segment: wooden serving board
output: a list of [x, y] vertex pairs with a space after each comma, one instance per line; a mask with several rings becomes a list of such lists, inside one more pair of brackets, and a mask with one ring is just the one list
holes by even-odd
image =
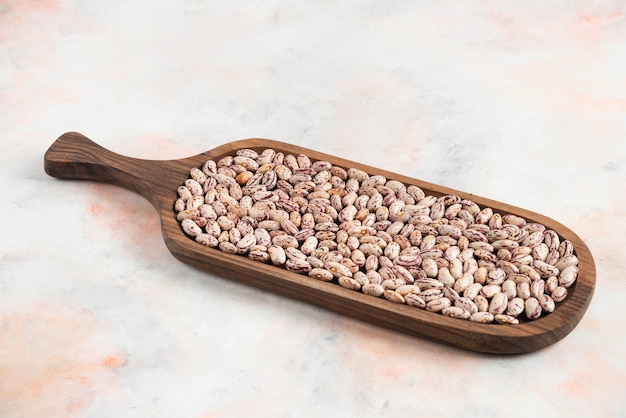
[[[461, 191], [426, 182], [297, 146], [266, 139], [248, 139], [227, 143], [198, 155], [176, 160], [147, 160], [131, 158], [114, 153], [98, 145], [79, 133], [70, 132], [59, 137], [46, 152], [44, 159], [44, 169], [52, 177], [108, 182], [135, 191], [147, 199], [156, 209], [160, 217], [162, 233], [166, 246], [175, 258], [194, 267], [240, 282], [308, 303], [389, 329], [478, 352], [511, 354], [532, 352], [557, 342], [569, 334], [580, 321], [592, 298], [596, 279], [595, 264], [588, 247], [575, 233], [556, 221], [543, 215]], [[489, 207], [502, 214], [509, 213], [524, 217], [527, 221], [541, 223], [573, 243], [579, 262], [579, 274], [566, 299], [558, 304], [555, 311], [534, 321], [523, 322], [517, 325], [483, 324], [448, 317], [349, 290], [335, 284], [321, 281], [277, 267], [251, 260], [244, 256], [228, 254], [202, 245], [185, 236], [176, 218], [174, 203], [177, 197], [176, 189], [188, 178], [191, 167], [200, 167], [209, 159], [217, 160], [242, 148], [251, 148], [259, 152], [269, 147], [287, 154], [306, 154], [313, 160], [326, 160], [343, 168], [355, 167], [372, 175], [377, 174], [421, 187], [427, 194], [438, 196], [452, 194], [474, 201], [481, 207]]]

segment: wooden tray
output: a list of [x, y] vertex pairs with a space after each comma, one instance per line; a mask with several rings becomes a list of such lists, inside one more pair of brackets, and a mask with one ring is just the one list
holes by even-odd
[[[135, 191], [150, 201], [160, 215], [162, 234], [168, 249], [178, 260], [205, 271], [327, 309], [386, 328], [474, 351], [490, 353], [523, 353], [535, 351], [561, 340], [579, 323], [591, 300], [595, 286], [596, 274], [593, 258], [587, 246], [574, 232], [552, 219], [536, 213], [461, 191], [429, 183], [293, 145], [266, 139], [249, 139], [231, 142], [195, 156], [176, 160], [145, 160], [126, 157], [106, 150], [80, 134], [70, 132], [59, 137], [46, 152], [44, 159], [44, 169], [52, 177], [108, 182]], [[518, 325], [480, 324], [432, 313], [349, 290], [335, 284], [324, 282], [274, 266], [253, 261], [244, 256], [228, 254], [199, 244], [184, 235], [173, 208], [177, 189], [188, 178], [191, 167], [200, 167], [208, 159], [217, 160], [226, 155], [232, 155], [239, 148], [249, 148], [260, 151], [269, 147], [287, 154], [305, 153], [313, 160], [327, 160], [338, 166], [359, 168], [370, 174], [377, 174], [421, 187], [428, 194], [436, 196], [454, 194], [473, 201], [482, 207], [490, 207], [501, 214], [512, 213], [555, 230], [563, 238], [572, 241], [579, 261], [579, 274], [566, 299], [558, 305], [554, 312], [535, 321], [523, 322]]]

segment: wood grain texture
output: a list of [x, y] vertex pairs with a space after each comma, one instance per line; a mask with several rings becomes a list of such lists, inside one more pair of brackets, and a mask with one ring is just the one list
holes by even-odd
[[[53, 143], [44, 156], [44, 166], [46, 173], [53, 177], [107, 182], [135, 191], [152, 203], [160, 217], [162, 234], [167, 247], [175, 258], [194, 267], [240, 282], [314, 305], [389, 329], [478, 352], [508, 354], [533, 352], [559, 341], [571, 332], [583, 316], [592, 298], [596, 279], [595, 264], [588, 247], [574, 232], [556, 221], [540, 214], [461, 191], [426, 182], [297, 146], [266, 139], [248, 139], [231, 142], [192, 157], [175, 160], [145, 160], [131, 158], [114, 153], [98, 145], [79, 133], [70, 132], [61, 136]], [[452, 194], [474, 201], [482, 207], [490, 207], [502, 214], [511, 213], [545, 225], [573, 243], [579, 262], [580, 272], [576, 283], [570, 288], [568, 298], [559, 304], [554, 312], [534, 321], [523, 322], [518, 325], [480, 324], [447, 317], [370, 296], [288, 271], [282, 268], [253, 261], [244, 256], [227, 254], [201, 245], [185, 236], [176, 218], [174, 203], [177, 197], [176, 189], [187, 180], [191, 167], [201, 167], [206, 160], [231, 155], [239, 148], [250, 148], [259, 151], [268, 148], [292, 154], [304, 153], [314, 160], [326, 160], [344, 168], [352, 167], [421, 187], [426, 193], [436, 196]]]

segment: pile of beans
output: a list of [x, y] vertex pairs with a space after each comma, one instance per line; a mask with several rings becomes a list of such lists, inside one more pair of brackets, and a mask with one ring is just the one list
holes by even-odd
[[476, 322], [518, 324], [520, 318], [536, 319], [555, 310], [555, 304], [565, 299], [578, 274], [578, 261], [572, 243], [541, 224], [530, 222], [513, 214], [502, 214], [455, 195], [429, 196], [419, 187], [377, 175], [371, 175], [357, 168], [339, 167], [327, 161], [313, 161], [305, 154], [293, 155], [266, 149], [260, 153], [250, 149], [239, 149], [233, 154], [191, 169], [189, 178], [178, 188], [175, 208], [177, 219], [186, 235], [203, 245], [303, 274], [369, 295], [448, 316]]

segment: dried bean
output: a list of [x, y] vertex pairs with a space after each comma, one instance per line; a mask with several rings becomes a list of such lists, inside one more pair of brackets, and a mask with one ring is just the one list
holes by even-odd
[[455, 195], [429, 196], [419, 187], [353, 168], [338, 167], [327, 161], [313, 161], [305, 154], [285, 154], [271, 150], [240, 149], [218, 161], [208, 160], [200, 167], [190, 168], [188, 179], [177, 189], [174, 210], [185, 234], [202, 245], [233, 254], [246, 254], [251, 260], [270, 263], [319, 280], [333, 281], [346, 288], [451, 317], [480, 322], [517, 323], [523, 311], [530, 320], [552, 312], [565, 297], [578, 276], [578, 261], [572, 243], [544, 226], [510, 213], [501, 214]]

